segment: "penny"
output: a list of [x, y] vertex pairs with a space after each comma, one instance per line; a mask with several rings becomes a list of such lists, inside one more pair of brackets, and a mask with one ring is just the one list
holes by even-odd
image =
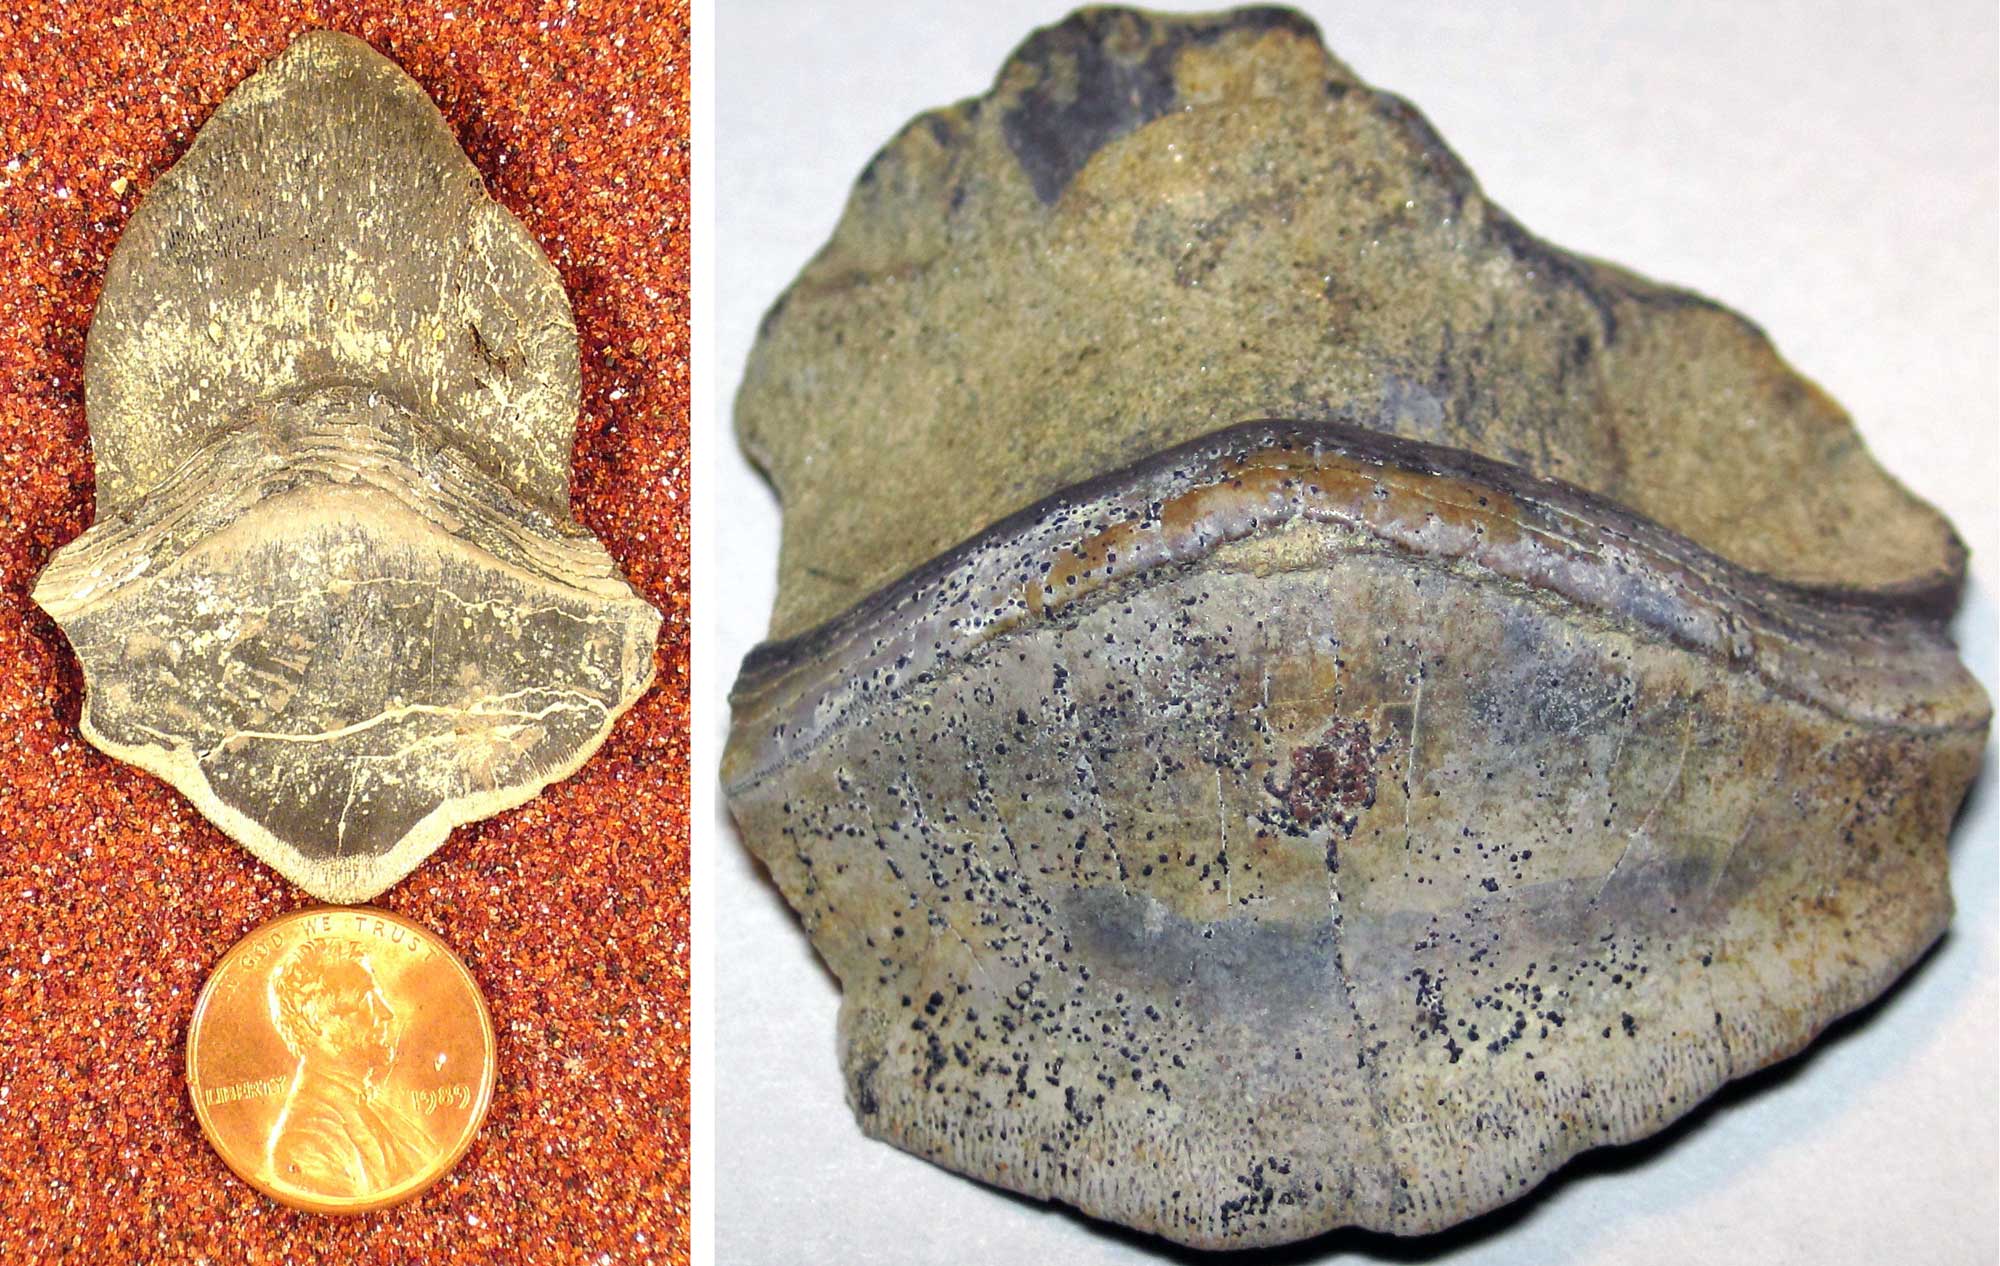
[[188, 1038], [186, 1073], [200, 1128], [232, 1171], [254, 1187], [288, 1206], [324, 1213], [361, 1213], [414, 1198], [444, 1175], [468, 1149], [488, 1109], [495, 1081], [496, 1040], [485, 1001], [465, 964], [435, 935], [400, 915], [370, 907], [320, 907], [280, 917], [248, 934], [221, 959], [197, 1001]]

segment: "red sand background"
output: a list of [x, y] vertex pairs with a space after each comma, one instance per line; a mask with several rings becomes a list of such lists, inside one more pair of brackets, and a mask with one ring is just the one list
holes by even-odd
[[[320, 6], [166, 0], [155, 4], [36, 3], [0, 12], [0, 1262], [648, 1263], [687, 1260], [687, 217], [687, 0]], [[78, 737], [81, 676], [62, 635], [25, 595], [52, 552], [91, 522], [93, 480], [80, 381], [84, 336], [110, 250], [134, 207], [228, 90], [311, 25], [366, 37], [425, 85], [499, 199], [526, 223], [565, 277], [583, 342], [583, 405], [575, 446], [575, 510], [666, 616], [657, 683], [580, 773], [525, 807], [465, 829], [379, 901], [438, 931], [463, 954], [488, 993], [500, 1039], [499, 1091], [479, 1141], [445, 1180], [411, 1205], [350, 1221], [289, 1212], [234, 1180], [198, 1133], [182, 1080], [183, 1042], [193, 1000], [211, 966], [245, 931], [311, 900], [208, 824], [160, 780], [102, 756]]]

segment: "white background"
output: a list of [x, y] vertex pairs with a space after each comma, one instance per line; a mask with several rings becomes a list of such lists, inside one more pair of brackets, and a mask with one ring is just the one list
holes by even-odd
[[[1988, 0], [1910, 8], [1856, 3], [1548, 3], [1508, 8], [1382, 3], [1309, 3], [1333, 50], [1365, 79], [1415, 101], [1498, 201], [1543, 238], [1712, 295], [1761, 323], [1788, 357], [1848, 407], [1880, 462], [1952, 517], [1974, 551], [1973, 585], [1956, 631], [1973, 669], [1994, 692], [2000, 370], [1995, 6]], [[707, 344], [696, 417], [695, 835], [702, 979], [711, 1154], [705, 1157], [716, 1263], [1099, 1263], [1174, 1260], [1172, 1246], [987, 1189], [862, 1137], [843, 1100], [835, 1047], [837, 987], [730, 827], [713, 783], [736, 663], [761, 636], [773, 599], [778, 517], [773, 497], [736, 450], [726, 415], [760, 316], [832, 229], [855, 173], [913, 113], [985, 91], [1010, 48], [1065, 6], [1021, 0], [967, 4], [728, 0], [710, 7], [712, 127], [696, 297]], [[1959, 915], [1945, 943], [1885, 1000], [1793, 1062], [1728, 1091], [1660, 1139], [1577, 1161], [1528, 1199], [1453, 1233], [1417, 1242], [1345, 1233], [1272, 1255], [1272, 1260], [1521, 1263], [1990, 1263], [2000, 1260], [2000, 1115], [1996, 1115], [1996, 776], [1992, 753], [1951, 846]]]

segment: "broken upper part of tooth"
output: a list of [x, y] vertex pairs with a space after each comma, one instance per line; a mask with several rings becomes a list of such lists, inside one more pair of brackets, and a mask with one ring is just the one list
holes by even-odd
[[452, 827], [521, 803], [580, 766], [650, 682], [660, 615], [629, 586], [602, 545], [569, 516], [568, 473], [579, 392], [577, 337], [559, 276], [522, 225], [488, 195], [423, 89], [391, 62], [351, 36], [311, 31], [230, 94], [137, 210], [114, 251], [86, 347], [86, 405], [97, 470], [97, 522], [50, 561], [33, 595], [66, 632], [85, 670], [84, 734], [98, 748], [167, 779], [217, 825], [318, 898], [358, 902], [392, 885], [438, 846]]
[[786, 505], [774, 638], [744, 662], [722, 774], [733, 816], [842, 983], [841, 1052], [852, 1107], [866, 1131], [961, 1172], [1195, 1246], [1256, 1247], [1352, 1224], [1406, 1234], [1439, 1229], [1517, 1197], [1582, 1149], [1646, 1136], [1886, 989], [1947, 923], [1946, 836], [1985, 743], [1989, 706], [1947, 639], [1964, 557], [1950, 526], [1874, 464], [1838, 407], [1785, 364], [1751, 323], [1706, 300], [1546, 246], [1493, 206], [1414, 108], [1357, 80], [1298, 15], [1270, 8], [1199, 17], [1095, 8], [1031, 36], [984, 97], [919, 117], [865, 168], [835, 235], [766, 318], [737, 403], [739, 432]]

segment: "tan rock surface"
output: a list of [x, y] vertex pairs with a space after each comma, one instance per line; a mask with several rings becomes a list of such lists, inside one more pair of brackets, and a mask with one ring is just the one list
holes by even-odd
[[751, 359], [737, 409], [742, 440], [788, 508], [773, 638], [801, 632], [1023, 505], [1162, 448], [1250, 418], [1332, 420], [1466, 449], [1602, 494], [1745, 566], [1799, 583], [1927, 590], [1955, 585], [1962, 553], [1947, 524], [1875, 466], [1839, 407], [1785, 365], [1753, 324], [1709, 301], [1546, 246], [1482, 196], [1472, 176], [1409, 103], [1369, 87], [1324, 50], [1307, 20], [1282, 9], [1179, 22], [1107, 8], [1033, 36], [1002, 71], [991, 95], [916, 118], [863, 172], [835, 234], [772, 310]]

